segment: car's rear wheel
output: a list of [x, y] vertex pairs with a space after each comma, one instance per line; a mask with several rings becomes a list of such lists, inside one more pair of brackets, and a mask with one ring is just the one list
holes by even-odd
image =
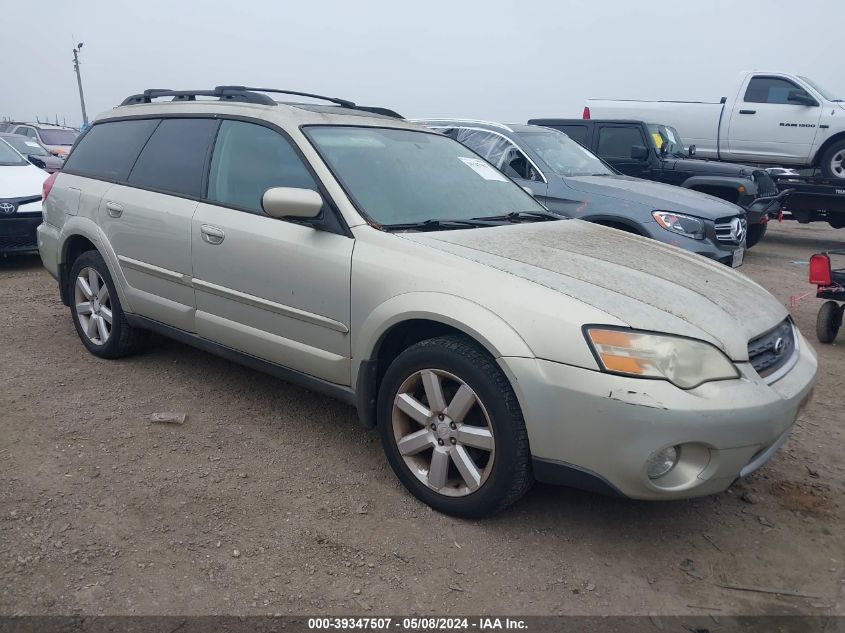
[[833, 342], [837, 336], [843, 320], [843, 312], [845, 312], [845, 307], [841, 308], [835, 301], [827, 301], [820, 308], [817, 318], [817, 337], [820, 342], [828, 344]]
[[482, 517], [496, 513], [520, 498], [531, 484], [530, 453], [525, 425], [517, 399], [507, 379], [490, 355], [463, 336], [444, 336], [421, 342], [407, 349], [395, 359], [386, 372], [379, 392], [378, 427], [389, 463], [400, 480], [417, 498], [439, 511], [460, 517]]
[[751, 248], [760, 242], [763, 238], [767, 230], [768, 223], [758, 223], [748, 227], [746, 239], [746, 248]]
[[127, 321], [113, 282], [102, 256], [96, 251], [86, 251], [77, 258], [71, 269], [70, 280], [71, 314], [78, 335], [88, 350], [95, 355], [104, 358], [117, 358], [137, 352], [146, 340], [147, 332], [131, 326]]

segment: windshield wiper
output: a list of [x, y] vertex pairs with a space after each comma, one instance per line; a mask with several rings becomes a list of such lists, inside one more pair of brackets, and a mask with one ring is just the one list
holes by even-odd
[[501, 215], [473, 218], [473, 220], [480, 221], [495, 222], [504, 220], [510, 222], [520, 222], [528, 220], [541, 221], [545, 221], [567, 219], [563, 216], [560, 216], [549, 212], [539, 211], [517, 211]]
[[430, 230], [445, 230], [465, 228], [474, 228], [482, 226], [489, 226], [489, 223], [472, 220], [448, 220], [428, 219], [423, 221], [416, 222], [389, 224], [381, 225], [381, 228], [388, 231], [413, 230], [427, 231]]

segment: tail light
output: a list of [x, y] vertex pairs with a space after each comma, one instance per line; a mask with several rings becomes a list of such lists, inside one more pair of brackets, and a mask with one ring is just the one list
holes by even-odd
[[824, 254], [816, 254], [811, 257], [809, 263], [809, 280], [811, 284], [822, 286], [831, 286], [831, 281], [830, 258]]
[[46, 201], [50, 193], [57, 176], [59, 172], [53, 172], [44, 182], [42, 186], [42, 202]]
[[585, 106], [583, 110], [583, 113], [582, 117], [585, 121], [590, 119], [590, 110], [589, 106]]

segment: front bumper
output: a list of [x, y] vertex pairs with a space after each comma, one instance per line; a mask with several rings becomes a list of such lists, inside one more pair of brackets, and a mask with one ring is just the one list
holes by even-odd
[[6, 254], [21, 253], [30, 253], [38, 250], [38, 245], [36, 233], [37, 227], [42, 223], [42, 215], [40, 211], [36, 213], [17, 213], [10, 216], [0, 217], [0, 253]]
[[698, 240], [668, 231], [659, 226], [656, 222], [649, 222], [644, 225], [650, 237], [658, 241], [675, 246], [719, 262], [733, 268], [735, 251], [745, 248], [744, 244], [734, 244], [718, 241], [715, 237], [715, 231], [712, 224], [708, 224], [706, 239]]
[[[766, 384], [748, 363], [736, 364], [743, 376], [735, 380], [706, 383], [686, 392], [666, 381], [626, 378], [538, 359], [507, 357], [499, 361], [514, 386], [522, 406], [538, 479], [620, 494], [636, 499], [672, 499], [712, 494], [726, 489], [737, 479], [760, 467], [785, 440], [802, 408], [810, 399], [818, 365], [815, 353], [799, 333], [799, 358], [792, 370], [772, 385]], [[667, 475], [656, 480], [648, 479], [646, 461], [656, 450], [681, 445], [679, 462]]]

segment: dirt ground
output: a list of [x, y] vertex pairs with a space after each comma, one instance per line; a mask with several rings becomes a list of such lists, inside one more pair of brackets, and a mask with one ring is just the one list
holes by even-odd
[[[718, 496], [680, 502], [639, 502], [538, 485], [515, 507], [488, 521], [455, 520], [427, 509], [403, 490], [387, 466], [375, 433], [358, 429], [350, 407], [179, 344], [161, 340], [143, 355], [115, 362], [97, 359], [83, 350], [51, 277], [31, 257], [0, 260], [0, 614], [490, 614], [845, 614], [845, 473], [843, 457], [845, 331], [836, 346], [815, 345], [821, 360], [816, 397], [782, 450], [751, 478]], [[750, 252], [743, 270], [788, 305], [789, 296], [808, 292], [806, 260], [812, 252], [845, 245], [845, 233], [822, 225], [773, 224], [765, 241]], [[813, 341], [818, 300], [810, 298], [792, 311], [800, 328]], [[152, 412], [187, 412], [185, 425], [149, 424]], [[721, 585], [750, 586], [804, 594], [788, 596], [726, 588]]]

